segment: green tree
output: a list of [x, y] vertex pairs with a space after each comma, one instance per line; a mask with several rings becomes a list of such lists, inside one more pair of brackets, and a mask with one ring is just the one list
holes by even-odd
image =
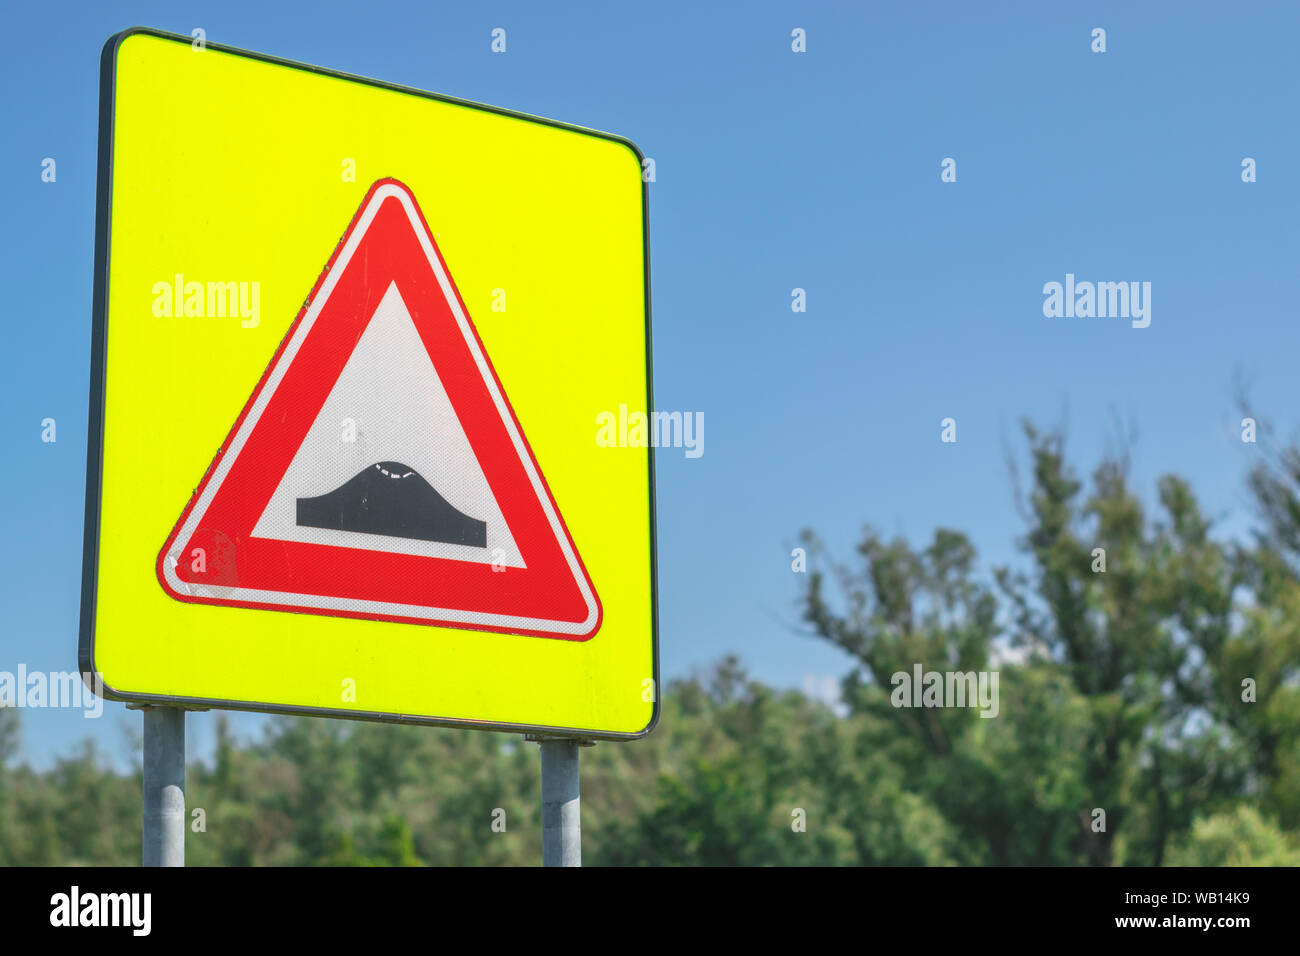
[[[1278, 583], [1266, 552], [1217, 542], [1187, 483], [1172, 475], [1159, 480], [1154, 518], [1130, 486], [1124, 459], [1110, 456], [1097, 465], [1087, 489], [1065, 460], [1063, 437], [1026, 426], [1031, 477], [1023, 505], [1028, 527], [1021, 544], [1028, 567], [995, 572], [1002, 603], [977, 579], [974, 548], [961, 533], [940, 529], [929, 546], [916, 552], [903, 541], [885, 542], [868, 528], [859, 546], [857, 567], [834, 562], [812, 534], [805, 535], [815, 562], [801, 602], [814, 634], [853, 655], [861, 664], [845, 687], [854, 713], [873, 713], [888, 730], [878, 741], [905, 769], [908, 790], [935, 805], [957, 833], [958, 860], [964, 863], [1162, 863], [1172, 837], [1188, 831], [1195, 817], [1249, 797], [1253, 779], [1282, 782], [1294, 752], [1289, 694], [1281, 710], [1242, 707], [1240, 677], [1251, 667], [1268, 676], [1277, 701], [1283, 661], [1296, 661], [1293, 631], [1285, 627], [1290, 591]], [[887, 691], [890, 675], [916, 665], [939, 671], [999, 670], [1003, 702], [998, 718], [984, 721], [968, 709], [894, 709]], [[1242, 590], [1254, 579], [1267, 602], [1242, 605]]]
[[1250, 806], [1239, 805], [1232, 811], [1197, 819], [1189, 833], [1179, 838], [1169, 855], [1169, 864], [1177, 866], [1300, 866], [1300, 844], [1292, 834], [1285, 833]]
[[[837, 707], [753, 681], [735, 656], [663, 689], [660, 727], [645, 740], [582, 750], [584, 856], [588, 863], [627, 865], [1076, 865], [1081, 864], [1298, 865], [1300, 814], [1300, 452], [1289, 448], [1264, 459], [1248, 478], [1261, 526], [1249, 541], [1222, 541], [1184, 479], [1166, 475], [1148, 502], [1132, 485], [1123, 457], [1106, 457], [1084, 482], [1066, 460], [1062, 436], [1026, 427], [1025, 527], [1015, 568], [982, 569], [973, 543], [957, 530], [940, 529], [921, 548], [865, 530], [852, 558], [842, 564], [810, 533], [804, 534], [812, 562], [799, 603], [810, 634], [843, 650], [854, 660]], [[214, 757], [189, 766], [187, 804], [202, 811], [205, 827], [186, 834], [190, 865], [536, 865], [541, 856], [539, 760], [536, 746], [512, 735], [305, 718], [271, 718], [258, 740], [236, 741], [223, 714], [215, 714]], [[90, 744], [37, 771], [20, 761], [18, 714], [0, 707], [0, 864], [136, 864], [140, 854], [140, 775], [113, 771]], [[894, 706], [895, 678], [922, 670], [997, 673], [997, 708]]]

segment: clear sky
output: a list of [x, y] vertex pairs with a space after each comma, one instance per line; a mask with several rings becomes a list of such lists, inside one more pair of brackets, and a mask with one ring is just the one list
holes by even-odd
[[[799, 582], [789, 565], [798, 530], [812, 526], [844, 555], [865, 522], [920, 542], [941, 524], [972, 535], [986, 567], [1011, 560], [1022, 527], [1012, 502], [1004, 454], [1022, 416], [1068, 425], [1075, 460], [1088, 467], [1117, 436], [1116, 420], [1137, 429], [1133, 475], [1148, 497], [1160, 473], [1186, 474], [1226, 532], [1240, 533], [1252, 519], [1242, 480], [1256, 449], [1239, 442], [1236, 380], [1284, 436], [1296, 433], [1297, 202], [1300, 183], [1299, 5], [1292, 3], [783, 3], [283, 2], [79, 2], [0, 5], [3, 98], [0, 398], [0, 670], [75, 670], [81, 559], [91, 307], [99, 52], [106, 37], [125, 26], [148, 25], [217, 42], [623, 134], [657, 162], [650, 202], [656, 406], [705, 414], [705, 455], [687, 460], [681, 448], [658, 451], [661, 641], [665, 677], [684, 675], [733, 650], [765, 681], [792, 687], [847, 671], [846, 657], [794, 632]], [[23, 711], [24, 757], [41, 766], [88, 735], [119, 758], [138, 720], [113, 703], [96, 722], [69, 711]], [[1043, 284], [1083, 280], [1151, 282], [1151, 326], [1138, 330], [1121, 318], [1045, 318]], [[191, 720], [191, 746], [200, 753], [210, 739], [210, 718]], [[957, 443], [940, 443], [940, 419], [956, 419]], [[490, 52], [492, 28], [507, 29], [507, 53]], [[1242, 182], [1242, 158], [1256, 160], [1258, 182]], [[43, 418], [57, 420], [56, 443], [41, 442]], [[57, 160], [57, 181], [41, 182], [43, 158]], [[955, 158], [957, 182], [941, 182], [943, 158]], [[807, 312], [791, 311], [793, 288], [806, 289]], [[807, 52], [792, 52], [792, 29], [806, 30]], [[1106, 53], [1091, 52], [1095, 27], [1106, 29]]]

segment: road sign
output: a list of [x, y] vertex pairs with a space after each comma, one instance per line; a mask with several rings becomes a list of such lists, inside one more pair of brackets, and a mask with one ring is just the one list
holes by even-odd
[[[557, 507], [410, 191], [396, 180], [373, 185], [301, 317], [295, 322], [157, 560], [164, 590], [181, 601], [404, 621], [586, 640], [600, 629], [599, 602]], [[357, 442], [356, 420], [369, 423], [364, 442]], [[401, 461], [374, 461], [380, 449]]]
[[648, 732], [657, 710], [651, 449], [598, 444], [598, 417], [626, 403], [650, 408], [645, 188], [640, 152], [620, 138], [143, 29], [112, 38], [103, 54], [96, 302], [81, 643], [82, 670], [100, 671], [110, 698], [626, 738]]

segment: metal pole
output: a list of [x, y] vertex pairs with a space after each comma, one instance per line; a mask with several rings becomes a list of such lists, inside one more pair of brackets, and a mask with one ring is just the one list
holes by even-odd
[[553, 738], [540, 738], [541, 766], [543, 845], [543, 865], [547, 867], [558, 866], [581, 867], [580, 789], [579, 784], [579, 749], [583, 742], [575, 739]]
[[143, 845], [142, 862], [145, 867], [184, 867], [185, 810], [185, 711], [179, 708], [167, 707], [148, 707], [143, 710]]

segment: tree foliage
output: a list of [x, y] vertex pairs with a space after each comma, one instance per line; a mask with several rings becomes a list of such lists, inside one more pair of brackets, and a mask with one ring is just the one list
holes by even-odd
[[[921, 547], [865, 529], [850, 559], [841, 562], [809, 531], [803, 535], [812, 561], [798, 598], [808, 633], [841, 649], [853, 662], [838, 707], [751, 680], [735, 656], [665, 688], [659, 729], [643, 741], [582, 750], [584, 856], [588, 863], [623, 865], [1298, 865], [1300, 853], [1300, 450], [1286, 450], [1254, 469], [1247, 483], [1261, 520], [1251, 541], [1223, 541], [1183, 478], [1164, 476], [1146, 502], [1119, 456], [1100, 461], [1085, 482], [1068, 463], [1061, 434], [1026, 426], [1025, 526], [1015, 566], [985, 570], [966, 535], [941, 528]], [[539, 762], [535, 746], [506, 735], [299, 718], [272, 718], [261, 740], [240, 743], [219, 713], [213, 759], [189, 767], [187, 805], [203, 814], [186, 837], [191, 865], [533, 865], [541, 859]], [[0, 709], [0, 864], [131, 864], [140, 858], [140, 778], [111, 772], [91, 744], [40, 773], [17, 761], [18, 715]], [[893, 676], [919, 666], [926, 671], [998, 674], [998, 714], [984, 718], [977, 707], [896, 707]]]

